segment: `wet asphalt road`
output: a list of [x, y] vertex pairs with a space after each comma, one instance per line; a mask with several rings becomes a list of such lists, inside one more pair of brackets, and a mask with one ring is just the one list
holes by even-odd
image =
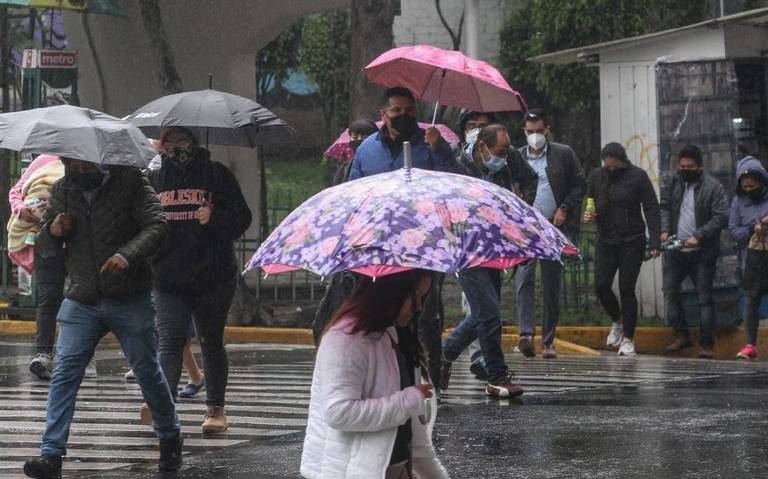
[[[661, 358], [575, 357], [528, 361], [511, 354], [509, 361], [527, 392], [520, 401], [494, 401], [484, 397], [483, 384], [471, 378], [463, 361], [454, 366], [454, 377], [439, 412], [435, 441], [438, 454], [453, 478], [722, 478], [768, 477], [768, 456], [766, 398], [768, 387], [768, 363], [744, 363]], [[198, 430], [204, 411], [204, 398], [179, 403], [186, 440], [185, 464], [178, 478], [297, 478], [314, 350], [288, 346], [234, 345], [229, 348], [232, 367], [228, 392], [230, 431], [226, 436], [203, 437]], [[154, 471], [157, 453], [151, 430], [139, 424], [138, 409], [141, 399], [137, 386], [121, 379], [127, 368], [118, 350], [103, 348], [97, 352], [98, 378], [85, 380], [78, 402], [64, 477], [140, 478], [161, 476]], [[21, 477], [23, 458], [36, 453], [44, 419], [46, 385], [27, 373], [30, 345], [0, 339], [0, 479]]]

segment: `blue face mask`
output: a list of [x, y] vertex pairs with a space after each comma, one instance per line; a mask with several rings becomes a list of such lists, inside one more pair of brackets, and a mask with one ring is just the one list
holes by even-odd
[[507, 165], [507, 159], [497, 156], [491, 154], [487, 147], [485, 147], [486, 151], [489, 155], [489, 159], [483, 159], [483, 164], [491, 173], [496, 173], [502, 169], [503, 167]]

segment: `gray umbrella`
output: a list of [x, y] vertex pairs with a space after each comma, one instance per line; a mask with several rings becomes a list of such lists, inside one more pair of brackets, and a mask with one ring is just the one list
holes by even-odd
[[168, 95], [152, 101], [124, 118], [136, 125], [148, 136], [157, 138], [163, 128], [177, 126], [186, 128], [192, 131], [201, 143], [250, 147], [261, 145], [285, 143], [293, 138], [295, 130], [268, 109], [247, 98], [210, 89]]
[[57, 106], [0, 114], [0, 148], [26, 153], [45, 153], [92, 162], [101, 165], [121, 165], [145, 168], [158, 152], [141, 131], [131, 123], [94, 110], [67, 105]]

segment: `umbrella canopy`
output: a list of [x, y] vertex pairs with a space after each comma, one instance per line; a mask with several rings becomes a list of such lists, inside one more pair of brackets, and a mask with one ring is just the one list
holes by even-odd
[[158, 152], [137, 127], [128, 122], [94, 110], [67, 105], [61, 105], [16, 112], [0, 114], [0, 148], [8, 149], [24, 153], [45, 153], [92, 162], [101, 165], [121, 165], [145, 168]]
[[[324, 153], [324, 156], [341, 161], [345, 161], [353, 157], [354, 152], [349, 145], [350, 139], [349, 130], [345, 129], [341, 134]], [[435, 126], [440, 132], [443, 138], [449, 143], [457, 143], [459, 139], [458, 135], [446, 125], [440, 124], [436, 124]], [[426, 129], [432, 127], [430, 123], [419, 123], [419, 128]], [[375, 123], [380, 129], [383, 124], [381, 120]]]
[[148, 136], [157, 138], [163, 128], [176, 126], [187, 128], [194, 133], [199, 142], [204, 143], [250, 147], [259, 145], [283, 143], [292, 139], [295, 132], [291, 127], [272, 112], [254, 101], [244, 97], [210, 89], [168, 95], [157, 99], [143, 106], [125, 118], [137, 126]]
[[322, 276], [349, 270], [376, 277], [416, 268], [451, 273], [478, 266], [504, 269], [534, 258], [560, 260], [562, 253], [577, 254], [576, 250], [565, 236], [539, 213], [511, 192], [488, 181], [461, 175], [423, 170], [414, 168], [374, 175], [329, 188], [310, 198], [295, 210], [275, 229], [246, 265], [246, 271], [258, 267], [271, 274], [303, 268]]
[[396, 48], [385, 52], [365, 67], [364, 72], [369, 81], [387, 88], [398, 86], [403, 86], [411, 90], [416, 97], [424, 101], [480, 112], [517, 111], [522, 109], [522, 96], [512, 88], [496, 68], [485, 62], [468, 57], [458, 51], [450, 51], [427, 45], [419, 45]]

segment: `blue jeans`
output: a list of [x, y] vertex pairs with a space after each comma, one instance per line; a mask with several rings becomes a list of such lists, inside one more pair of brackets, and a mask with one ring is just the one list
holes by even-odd
[[443, 343], [443, 356], [448, 361], [454, 361], [477, 337], [485, 360], [485, 368], [491, 381], [502, 378], [507, 374], [508, 368], [505, 362], [501, 344], [502, 325], [500, 311], [500, 300], [499, 295], [501, 279], [501, 271], [485, 268], [472, 268], [459, 273], [459, 281], [470, 305], [471, 314], [460, 323]]
[[154, 310], [150, 292], [148, 291], [137, 296], [121, 299], [104, 299], [95, 305], [86, 305], [70, 299], [64, 299], [58, 315], [60, 327], [56, 351], [57, 361], [49, 386], [46, 425], [41, 448], [41, 455], [64, 455], [75, 408], [76, 397], [87, 365], [93, 355], [99, 341], [108, 331], [112, 331], [120, 343], [151, 412], [156, 433], [161, 442], [174, 439], [180, 432], [180, 426], [170, 389], [160, 368], [155, 349]]

